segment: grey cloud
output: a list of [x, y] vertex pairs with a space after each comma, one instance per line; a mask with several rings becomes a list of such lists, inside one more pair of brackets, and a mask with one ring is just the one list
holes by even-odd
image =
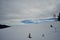
[[0, 4], [1, 4], [0, 9], [0, 21], [4, 23], [4, 21], [8, 21], [12, 19], [17, 19], [30, 18], [38, 18], [45, 17], [49, 17], [53, 16], [53, 14], [59, 13], [60, 8], [59, 10], [59, 4], [60, 4], [59, 0], [0, 0], [1, 3]]

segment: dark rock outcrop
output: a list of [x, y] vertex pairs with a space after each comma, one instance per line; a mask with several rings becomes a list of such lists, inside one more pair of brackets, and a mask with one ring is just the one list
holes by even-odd
[[58, 16], [58, 21], [60, 21], [60, 12]]
[[5, 25], [0, 24], [0, 29], [2, 29], [10, 27], [11, 26]]

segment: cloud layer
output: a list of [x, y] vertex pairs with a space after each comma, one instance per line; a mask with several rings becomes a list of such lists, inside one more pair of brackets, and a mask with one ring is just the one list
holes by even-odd
[[[0, 0], [0, 23], [5, 23], [3, 24], [10, 23], [11, 25], [12, 22], [10, 21], [14, 20], [15, 22], [15, 20], [19, 22], [20, 19], [31, 18], [39, 18], [43, 17], [41, 18], [46, 17], [50, 17], [54, 15], [52, 14], [58, 14], [60, 11], [60, 1], [58, 0]], [[14, 23], [14, 22], [13, 21], [13, 23]], [[18, 22], [18, 24], [19, 24], [19, 23]]]

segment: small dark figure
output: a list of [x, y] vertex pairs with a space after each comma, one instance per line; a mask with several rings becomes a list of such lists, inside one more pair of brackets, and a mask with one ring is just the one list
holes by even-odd
[[50, 25], [51, 28], [54, 26]]
[[[55, 29], [51, 24], [50, 27], [54, 30], [55, 33], [56, 31], [56, 27]], [[53, 28], [52, 28], [52, 27], [53, 27]]]
[[58, 21], [60, 21], [60, 12], [58, 16]]
[[0, 24], [0, 29], [3, 29], [9, 27], [11, 26], [5, 25]]
[[42, 34], [42, 38], [43, 37], [46, 35]]
[[31, 34], [30, 32], [28, 38], [32, 38], [31, 35]]
[[56, 14], [54, 14], [53, 17], [56, 18]]

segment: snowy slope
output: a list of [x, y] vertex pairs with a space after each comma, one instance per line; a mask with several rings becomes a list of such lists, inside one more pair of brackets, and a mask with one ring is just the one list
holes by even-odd
[[[8, 28], [2, 29], [0, 29], [0, 33], [1, 37], [0, 35], [1, 39], [1, 40], [60, 40], [60, 22], [43, 22], [45, 23], [37, 24], [25, 25], [20, 25]], [[30, 39], [28, 37], [29, 33], [31, 33], [32, 38]], [[53, 26], [53, 28], [50, 27], [51, 23]], [[41, 35], [44, 34], [44, 37]], [[56, 28], [56, 32], [55, 29], [54, 28]]]

